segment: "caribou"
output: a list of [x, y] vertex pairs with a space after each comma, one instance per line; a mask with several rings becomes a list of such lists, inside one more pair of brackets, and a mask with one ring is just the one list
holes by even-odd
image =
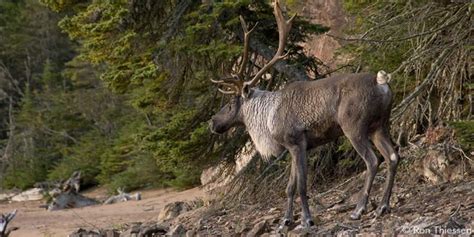
[[295, 15], [288, 20], [284, 17], [278, 0], [274, 4], [274, 14], [276, 19], [279, 35], [278, 49], [272, 59], [252, 76], [248, 75], [247, 64], [249, 53], [249, 42], [251, 33], [255, 30], [255, 25], [250, 31], [242, 16], [240, 19], [243, 30], [243, 51], [237, 72], [226, 78], [211, 81], [218, 84], [218, 91], [232, 96], [231, 100], [209, 120], [209, 128], [214, 133], [221, 134], [235, 126], [244, 125], [258, 152], [264, 157], [278, 156], [287, 149], [291, 156], [291, 166], [289, 180], [286, 190], [287, 196], [287, 205], [281, 226], [289, 226], [293, 220], [293, 204], [296, 191], [299, 195], [302, 208], [301, 226], [306, 227], [314, 225], [308, 205], [307, 188], [307, 151], [318, 146], [334, 140], [344, 135], [364, 161], [367, 169], [365, 182], [357, 205], [350, 215], [350, 219], [359, 219], [365, 211], [373, 181], [379, 165], [379, 161], [371, 146], [371, 141], [384, 158], [389, 167], [382, 200], [376, 211], [377, 216], [390, 211], [389, 203], [399, 157], [390, 137], [389, 121], [392, 101], [392, 93], [388, 84], [391, 75], [381, 71], [376, 74], [366, 73], [344, 74], [316, 80], [291, 82], [280, 90], [272, 91], [261, 90], [256, 87], [262, 77], [273, 65], [287, 56], [284, 52], [287, 40]]

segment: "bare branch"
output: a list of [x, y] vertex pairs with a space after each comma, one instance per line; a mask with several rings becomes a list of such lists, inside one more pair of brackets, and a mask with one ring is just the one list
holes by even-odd
[[411, 94], [404, 98], [402, 102], [393, 109], [394, 116], [393, 114], [392, 119], [393, 120], [399, 117], [406, 109], [409, 104], [436, 78], [436, 76], [440, 69], [440, 65], [444, 62], [450, 53], [451, 53], [452, 47], [447, 47], [449, 48], [444, 49], [435, 62], [431, 65], [431, 69], [425, 79]]

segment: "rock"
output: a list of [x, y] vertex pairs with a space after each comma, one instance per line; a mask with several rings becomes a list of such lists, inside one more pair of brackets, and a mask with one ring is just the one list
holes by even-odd
[[246, 167], [255, 156], [257, 152], [252, 142], [250, 141], [245, 144], [245, 146], [235, 155], [235, 168], [230, 169], [227, 165], [221, 163], [217, 166], [211, 167], [203, 171], [201, 175], [201, 183], [206, 191], [210, 191], [222, 187], [227, 184], [240, 172]]
[[280, 235], [287, 236], [289, 231], [289, 226], [285, 225], [279, 225], [277, 231]]
[[176, 237], [185, 236], [187, 231], [186, 230], [183, 225], [179, 224], [177, 225], [171, 229], [169, 233], [167, 234], [172, 237]]
[[186, 233], [186, 237], [192, 237], [196, 236], [196, 232], [197, 233], [195, 230], [188, 230]]
[[136, 233], [137, 234], [139, 233], [141, 229], [141, 225], [135, 225], [130, 228], [130, 233], [132, 234]]
[[222, 164], [217, 164], [219, 165], [215, 166], [205, 169], [202, 173], [200, 179], [201, 179], [201, 183], [206, 191], [210, 191], [224, 186], [230, 182], [234, 176], [234, 171], [228, 168], [226, 165]]
[[185, 212], [189, 211], [193, 208], [187, 203], [183, 202], [179, 201], [180, 202], [175, 202], [167, 204], [160, 212], [158, 216], [158, 221], [162, 221], [176, 217], [180, 215]]
[[231, 225], [232, 227], [235, 231], [235, 233], [241, 233], [245, 232], [245, 231], [250, 229], [245, 223], [241, 222], [237, 223], [232, 223]]
[[338, 237], [351, 237], [356, 235], [357, 233], [357, 231], [353, 230], [343, 230], [336, 233], [336, 235]]
[[267, 228], [268, 224], [266, 220], [265, 220], [256, 224], [253, 228], [247, 235], [247, 237], [252, 237], [259, 236], [265, 232]]
[[168, 231], [168, 227], [163, 225], [157, 224], [153, 224], [155, 225], [144, 225], [140, 226], [140, 230], [138, 236], [158, 236], [165, 235]]
[[248, 141], [245, 145], [239, 152], [236, 156], [235, 159], [236, 166], [235, 169], [235, 174], [237, 174], [245, 168], [247, 167], [247, 166], [255, 156], [257, 152], [254, 145], [251, 141]]
[[268, 223], [273, 224], [277, 224], [279, 223], [281, 214], [280, 213], [276, 213], [278, 214], [268, 215], [261, 217], [262, 220], [266, 220]]
[[203, 230], [205, 228], [205, 224], [203, 219], [201, 218], [196, 222], [195, 226], [199, 232], [199, 230]]
[[305, 228], [297, 228], [293, 230], [288, 232], [288, 237], [303, 237], [310, 236], [309, 229]]
[[120, 234], [115, 230], [109, 230], [105, 231], [105, 237], [120, 237]]
[[78, 229], [69, 235], [67, 236], [72, 237], [85, 237], [83, 236], [92, 237], [101, 237], [105, 236], [98, 231], [92, 230], [87, 230], [80, 228]]
[[136, 233], [132, 233], [132, 229], [130, 228], [120, 234], [120, 237], [128, 237], [137, 236], [137, 235]]
[[12, 201], [20, 202], [25, 201], [30, 201], [39, 200], [43, 199], [43, 189], [37, 188], [32, 188], [34, 189], [30, 189], [12, 197]]
[[4, 201], [8, 200], [17, 195], [18, 195], [18, 192], [10, 191], [9, 192], [1, 193], [0, 194], [0, 201]]

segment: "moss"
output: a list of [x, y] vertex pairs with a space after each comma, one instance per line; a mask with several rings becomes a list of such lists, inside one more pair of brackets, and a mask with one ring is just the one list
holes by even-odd
[[449, 124], [454, 128], [456, 137], [458, 141], [461, 145], [463, 150], [471, 150], [474, 146], [474, 120], [466, 120], [462, 121], [450, 122]]

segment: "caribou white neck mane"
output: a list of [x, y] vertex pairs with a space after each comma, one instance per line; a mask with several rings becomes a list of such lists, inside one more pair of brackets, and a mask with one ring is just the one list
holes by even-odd
[[242, 119], [251, 138], [258, 152], [259, 152], [263, 159], [267, 160], [272, 156], [278, 156], [285, 149], [272, 137], [272, 133], [276, 125], [273, 121], [276, 110], [281, 102], [281, 96], [276, 96], [276, 92], [258, 90], [254, 90], [250, 98], [243, 100], [245, 100], [242, 105], [241, 112]]

